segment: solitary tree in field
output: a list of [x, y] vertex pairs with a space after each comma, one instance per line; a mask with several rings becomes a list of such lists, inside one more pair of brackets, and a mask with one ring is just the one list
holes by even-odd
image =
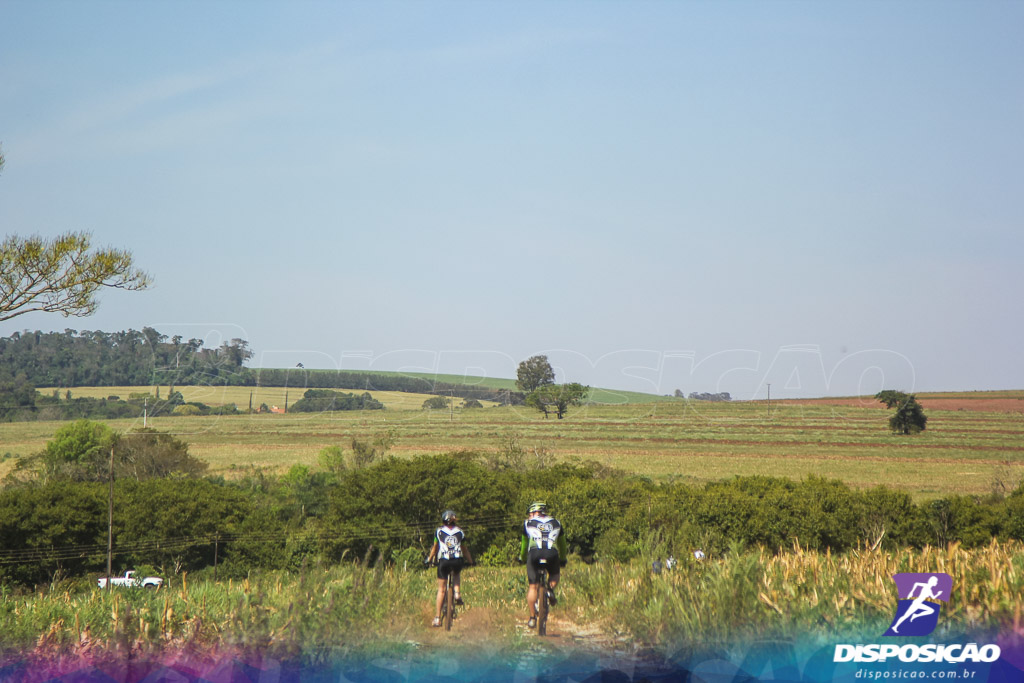
[[114, 249], [92, 249], [90, 234], [69, 232], [51, 240], [36, 236], [26, 238], [10, 235], [0, 243], [0, 322], [30, 312], [58, 312], [65, 316], [88, 316], [99, 306], [95, 296], [101, 287], [135, 290], [146, 289], [152, 282], [146, 273], [134, 267], [131, 252]]
[[532, 392], [542, 386], [554, 384], [555, 375], [546, 355], [536, 355], [520, 363], [517, 370], [517, 380], [516, 384], [519, 389], [527, 393]]
[[590, 388], [577, 383], [569, 383], [563, 385], [547, 384], [540, 386], [526, 396], [525, 404], [537, 409], [543, 413], [546, 418], [550, 412], [555, 412], [558, 419], [562, 419], [570, 406], [580, 405], [589, 392]]
[[891, 390], [885, 390], [876, 395], [877, 399], [886, 404], [888, 408], [896, 407], [896, 411], [889, 421], [889, 426], [894, 433], [901, 434], [916, 434], [926, 429], [927, 417], [924, 413], [923, 408], [916, 400], [915, 395]]

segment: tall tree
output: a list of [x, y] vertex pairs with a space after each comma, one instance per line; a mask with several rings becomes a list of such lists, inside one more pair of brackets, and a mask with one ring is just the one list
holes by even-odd
[[229, 366], [233, 368], [241, 368], [245, 362], [253, 356], [253, 352], [248, 349], [248, 341], [238, 338], [234, 338], [227, 342], [223, 343], [217, 352], [218, 358], [223, 360]]
[[885, 404], [887, 408], [896, 408], [896, 412], [889, 420], [890, 429], [895, 433], [902, 434], [918, 433], [924, 430], [926, 426], [927, 418], [923, 411], [923, 407], [916, 401], [916, 396], [895, 390], [884, 390], [875, 395], [876, 399]]
[[92, 249], [90, 233], [69, 232], [51, 240], [36, 236], [26, 238], [10, 235], [0, 242], [0, 322], [34, 311], [58, 312], [66, 316], [88, 316], [99, 306], [95, 296], [101, 287], [135, 290], [146, 289], [151, 283], [151, 278], [144, 272], [135, 268], [131, 252], [111, 248]]
[[52, 440], [47, 443], [45, 450], [41, 453], [42, 475], [44, 479], [69, 479], [81, 481], [102, 481], [108, 475], [108, 460], [107, 455], [117, 440], [117, 434], [103, 423], [82, 419], [63, 426], [56, 431]]
[[927, 417], [924, 413], [923, 408], [916, 400], [915, 395], [908, 395], [906, 399], [897, 406], [895, 414], [889, 419], [889, 425], [894, 433], [903, 434], [917, 434], [926, 428]]
[[530, 393], [542, 386], [554, 384], [555, 375], [546, 355], [537, 355], [521, 362], [517, 370], [517, 387], [524, 392]]

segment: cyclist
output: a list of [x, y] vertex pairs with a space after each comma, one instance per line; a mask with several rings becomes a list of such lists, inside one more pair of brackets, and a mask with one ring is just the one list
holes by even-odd
[[538, 572], [537, 560], [543, 558], [547, 560], [549, 582], [546, 587], [549, 603], [554, 606], [557, 602], [554, 590], [560, 580], [560, 566], [565, 566], [567, 555], [563, 530], [559, 521], [548, 515], [547, 503], [537, 500], [528, 507], [528, 517], [523, 526], [521, 548], [519, 558], [520, 562], [526, 561], [529, 586], [527, 593], [527, 599], [530, 615], [527, 627], [535, 629], [537, 622], [537, 602], [540, 583]]
[[436, 598], [435, 615], [432, 625], [436, 627], [441, 626], [441, 608], [445, 598], [447, 576], [452, 575], [454, 601], [456, 605], [463, 605], [460, 590], [461, 570], [466, 563], [472, 563], [472, 557], [467, 546], [464, 545], [465, 535], [462, 529], [457, 526], [457, 518], [455, 512], [449, 509], [442, 514], [442, 526], [435, 531], [435, 538], [426, 562], [437, 562], [438, 589]]

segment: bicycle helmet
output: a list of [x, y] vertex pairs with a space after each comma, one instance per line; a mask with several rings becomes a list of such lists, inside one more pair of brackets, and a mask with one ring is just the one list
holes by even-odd
[[456, 515], [454, 511], [450, 509], [444, 511], [441, 517], [443, 523], [449, 523], [455, 521]]
[[542, 501], [535, 501], [529, 506], [528, 513], [532, 513], [536, 512], [547, 513], [547, 506], [546, 502]]

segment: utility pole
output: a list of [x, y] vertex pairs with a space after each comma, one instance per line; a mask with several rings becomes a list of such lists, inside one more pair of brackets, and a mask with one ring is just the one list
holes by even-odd
[[109, 465], [109, 484], [108, 507], [108, 537], [107, 562], [106, 589], [109, 591], [111, 587], [112, 563], [112, 529], [113, 507], [113, 485], [114, 477], [113, 473], [114, 455], [114, 447], [111, 445]]
[[770, 392], [770, 388], [771, 384], [767, 382], [767, 394], [768, 412], [769, 418], [771, 417], [771, 413]]

